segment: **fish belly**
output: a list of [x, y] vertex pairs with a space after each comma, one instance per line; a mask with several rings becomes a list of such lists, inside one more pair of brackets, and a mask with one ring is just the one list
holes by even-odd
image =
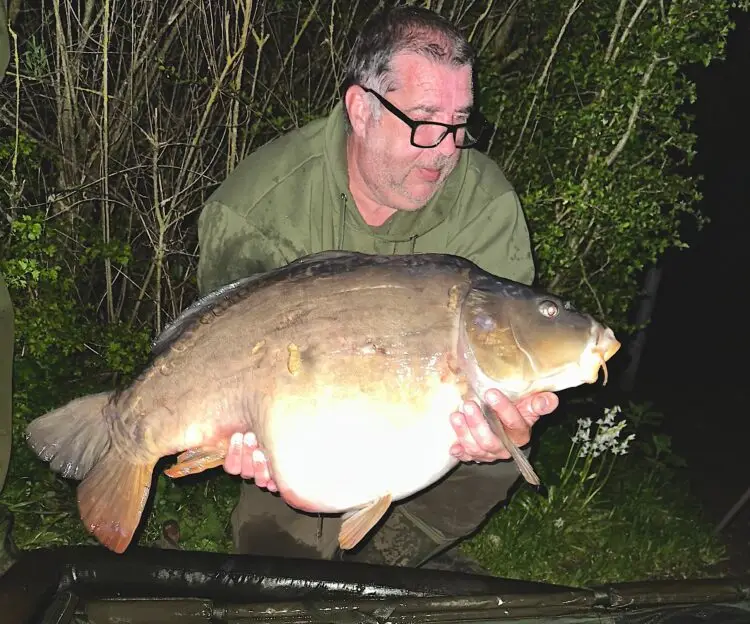
[[398, 501], [430, 485], [456, 466], [457, 462], [450, 454], [450, 448], [457, 438], [450, 422], [450, 413], [460, 405], [461, 395], [456, 385], [440, 384], [418, 402], [391, 402], [364, 395], [355, 394], [333, 397], [319, 396], [312, 400], [299, 397], [289, 397], [276, 400], [269, 414], [270, 453], [275, 481], [287, 502], [306, 511], [319, 512], [343, 512], [364, 506], [386, 494]]

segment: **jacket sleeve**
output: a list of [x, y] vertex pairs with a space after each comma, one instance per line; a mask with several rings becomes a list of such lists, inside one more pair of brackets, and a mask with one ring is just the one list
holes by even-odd
[[235, 280], [275, 268], [287, 262], [281, 253], [248, 219], [231, 208], [219, 202], [210, 201], [204, 207], [198, 221], [199, 260], [197, 270], [198, 286], [201, 296]]
[[476, 212], [472, 219], [461, 227], [454, 237], [451, 246], [457, 254], [468, 258], [487, 271], [499, 277], [513, 280], [529, 285], [534, 281], [535, 270], [528, 227], [516, 191], [510, 190], [494, 199], [482, 209]]
[[0, 490], [2, 490], [7, 473], [10, 458], [12, 434], [12, 376], [14, 333], [14, 315], [9, 293], [1, 274], [0, 277]]

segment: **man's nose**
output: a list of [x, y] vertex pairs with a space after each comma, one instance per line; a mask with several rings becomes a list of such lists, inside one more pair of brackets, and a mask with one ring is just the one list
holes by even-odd
[[454, 154], [457, 149], [453, 133], [448, 132], [441, 142], [436, 146], [436, 149], [446, 156], [450, 156]]

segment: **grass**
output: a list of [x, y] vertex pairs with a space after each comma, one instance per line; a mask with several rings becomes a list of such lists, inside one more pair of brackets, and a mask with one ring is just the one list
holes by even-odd
[[[164, 522], [176, 519], [180, 528], [180, 544], [184, 549], [217, 552], [230, 552], [232, 547], [230, 527], [230, 516], [239, 492], [239, 480], [217, 469], [195, 476], [174, 481], [159, 473], [155, 479], [156, 486], [144, 512], [144, 520], [135, 538], [140, 545], [158, 546]], [[17, 442], [14, 447], [11, 470], [0, 500], [14, 515], [13, 540], [20, 549], [42, 548], [68, 545], [99, 544], [84, 529], [79, 517], [75, 497], [76, 482], [64, 480], [55, 475], [23, 446]]]
[[[43, 366], [24, 366], [16, 366], [16, 385], [14, 391], [14, 435], [10, 466], [4, 489], [0, 493], [0, 504], [5, 505], [14, 515], [13, 540], [20, 549], [42, 548], [69, 545], [98, 544], [84, 529], [79, 517], [75, 495], [77, 482], [60, 478], [35, 456], [24, 440], [24, 427], [35, 417], [79, 395], [101, 390], [102, 382], [84, 371], [51, 373]], [[196, 476], [173, 480], [159, 473], [166, 465], [166, 460], [157, 464], [156, 477], [152, 483], [152, 493], [144, 513], [144, 518], [136, 538], [140, 545], [157, 545], [162, 533], [162, 525], [169, 520], [177, 520], [180, 526], [182, 546], [187, 549], [220, 552], [231, 551], [230, 515], [239, 492], [239, 479], [216, 469]]]
[[[563, 425], [547, 429], [534, 463], [549, 491], [546, 498], [523, 486], [463, 548], [496, 575], [576, 586], [619, 581], [699, 577], [725, 553], [680, 483], [680, 466], [663, 435], [657, 433], [659, 416], [642, 407], [631, 405], [623, 415], [611, 410], [598, 426], [589, 419], [579, 419], [577, 432]], [[24, 410], [20, 408], [10, 475], [0, 499], [15, 515], [14, 540], [21, 549], [95, 543], [83, 530], [75, 504], [75, 483], [60, 479], [32, 454], [21, 438]], [[217, 470], [174, 481], [159, 474], [138, 539], [140, 545], [158, 545], [163, 523], [175, 519], [179, 524], [183, 549], [231, 553], [230, 515], [238, 496], [238, 479]]]
[[[542, 462], [545, 482], [551, 483], [547, 499], [526, 488], [521, 489], [507, 506], [494, 515], [480, 533], [464, 545], [464, 550], [498, 576], [580, 586], [611, 582], [642, 581], [657, 579], [695, 578], [707, 575], [710, 568], [725, 556], [725, 551], [680, 483], [679, 473], [675, 469], [634, 457], [626, 461], [620, 456], [605, 480], [599, 482], [601, 489], [586, 503], [586, 495], [594, 490], [602, 469], [606, 470], [605, 461], [593, 462], [587, 474], [584, 467], [561, 472], [557, 479], [550, 471], [550, 464]], [[582, 479], [564, 481], [566, 476]]]

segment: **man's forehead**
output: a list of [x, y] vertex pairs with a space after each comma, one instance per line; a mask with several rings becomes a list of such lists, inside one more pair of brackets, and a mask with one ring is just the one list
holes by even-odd
[[390, 64], [391, 73], [395, 83], [394, 88], [405, 87], [404, 83], [428, 86], [435, 83], [441, 84], [446, 76], [466, 82], [470, 87], [472, 70], [469, 64], [458, 66], [441, 62], [413, 52], [402, 52], [394, 55]]
[[458, 99], [463, 100], [459, 105], [459, 109], [471, 106], [473, 100], [472, 85], [472, 74], [471, 65], [456, 66], [436, 61], [414, 53], [401, 53], [394, 56], [391, 66], [391, 82], [389, 91], [397, 91], [417, 103], [424, 102], [427, 109], [431, 100], [441, 99], [446, 90], [458, 90]]

